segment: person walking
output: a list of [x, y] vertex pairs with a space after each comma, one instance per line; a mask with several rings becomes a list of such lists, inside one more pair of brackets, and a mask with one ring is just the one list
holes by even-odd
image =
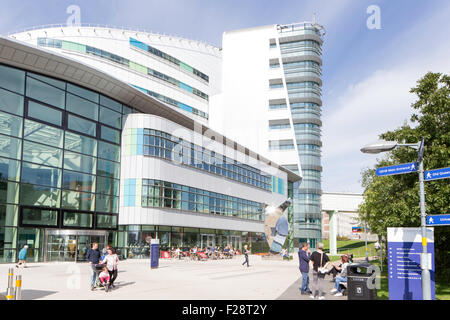
[[16, 264], [16, 268], [19, 268], [20, 265], [23, 264], [23, 268], [27, 268], [26, 265], [26, 260], [28, 249], [28, 245], [24, 245], [24, 247], [19, 251], [18, 258], [18, 263]]
[[309, 265], [311, 254], [308, 243], [304, 242], [303, 242], [301, 247], [298, 252], [299, 260], [299, 267], [302, 277], [302, 284], [300, 290], [302, 295], [310, 294], [312, 293], [310, 289], [309, 288]]
[[107, 254], [100, 263], [104, 264], [106, 263], [106, 265], [110, 278], [109, 283], [110, 287], [114, 288], [115, 287], [114, 282], [115, 281], [117, 277], [119, 260], [117, 255], [114, 249], [110, 246], [107, 250]]
[[329, 263], [329, 258], [323, 251], [323, 243], [318, 243], [317, 250], [311, 254], [310, 260], [313, 262], [313, 289], [310, 298], [314, 300], [317, 295], [319, 300], [323, 300], [325, 299], [323, 290], [324, 278], [327, 271], [325, 267]]
[[247, 264], [247, 267], [249, 267], [249, 259], [248, 254], [251, 252], [248, 250], [248, 246], [246, 245], [244, 245], [243, 250], [243, 252], [245, 256], [245, 261], [241, 264], [243, 265]]
[[97, 278], [97, 276], [96, 265], [100, 263], [101, 253], [98, 248], [98, 243], [94, 242], [91, 249], [89, 249], [86, 256], [86, 260], [88, 261], [90, 268], [91, 273], [90, 277], [90, 281], [91, 291], [95, 290], [95, 285]]

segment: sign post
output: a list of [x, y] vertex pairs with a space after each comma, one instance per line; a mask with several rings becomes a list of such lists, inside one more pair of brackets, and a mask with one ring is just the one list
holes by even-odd
[[427, 236], [427, 251], [426, 262], [423, 261], [421, 228], [387, 228], [388, 246], [388, 265], [389, 297], [390, 300], [423, 300], [422, 284], [421, 282], [423, 271], [423, 264], [426, 263], [430, 270], [430, 291], [431, 299], [435, 300], [435, 275], [434, 252], [434, 228], [426, 228]]
[[159, 258], [160, 254], [159, 243], [159, 239], [151, 239], [150, 248], [150, 252], [151, 268], [158, 268], [159, 266]]
[[440, 179], [450, 178], [450, 167], [446, 167], [448, 168], [445, 168], [430, 170], [425, 171], [425, 181], [428, 181]]
[[450, 226], [450, 214], [444, 214], [442, 215], [428, 215], [427, 218], [427, 226], [431, 226], [429, 227], [436, 226]]
[[414, 163], [409, 163], [392, 166], [385, 167], [381, 167], [376, 170], [376, 175], [378, 176], [382, 176], [395, 175], [408, 173], [415, 172], [418, 170], [418, 166], [417, 162], [412, 162]]

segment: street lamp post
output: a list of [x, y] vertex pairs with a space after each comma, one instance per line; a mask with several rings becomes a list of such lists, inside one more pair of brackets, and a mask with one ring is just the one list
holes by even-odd
[[360, 150], [364, 153], [376, 154], [377, 153], [390, 151], [398, 147], [410, 147], [416, 149], [418, 152], [418, 163], [419, 185], [420, 204], [421, 222], [422, 244], [421, 264], [422, 272], [422, 290], [423, 300], [431, 300], [431, 281], [429, 268], [428, 263], [427, 243], [426, 224], [425, 196], [424, 185], [424, 171], [423, 166], [424, 144], [424, 137], [420, 142], [412, 144], [401, 144], [391, 141], [380, 141], [376, 143], [365, 146]]

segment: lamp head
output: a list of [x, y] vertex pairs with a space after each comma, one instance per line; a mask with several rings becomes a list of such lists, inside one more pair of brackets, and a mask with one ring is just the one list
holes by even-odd
[[381, 140], [374, 143], [370, 144], [367, 145], [362, 148], [361, 147], [361, 152], [365, 153], [376, 154], [381, 152], [385, 152], [393, 150], [398, 144], [397, 142], [393, 141], [385, 141]]

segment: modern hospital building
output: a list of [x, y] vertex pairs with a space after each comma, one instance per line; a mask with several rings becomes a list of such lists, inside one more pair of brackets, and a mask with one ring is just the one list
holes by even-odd
[[321, 138], [321, 51], [323, 28], [317, 24], [300, 23], [289, 25], [273, 25], [223, 33], [223, 49], [193, 40], [153, 33], [97, 26], [48, 26], [0, 37], [0, 262], [14, 262], [21, 247], [28, 243], [30, 261], [83, 261], [87, 247], [94, 241], [115, 246], [128, 258], [148, 257], [150, 238], [159, 238], [161, 248], [216, 245], [222, 247], [229, 244], [238, 249], [249, 243], [253, 252], [266, 252], [268, 248], [264, 236], [264, 208], [269, 205], [279, 205], [290, 197], [294, 203], [288, 211], [291, 228], [291, 246], [307, 240], [313, 247], [321, 238], [321, 167], [320, 160]]

